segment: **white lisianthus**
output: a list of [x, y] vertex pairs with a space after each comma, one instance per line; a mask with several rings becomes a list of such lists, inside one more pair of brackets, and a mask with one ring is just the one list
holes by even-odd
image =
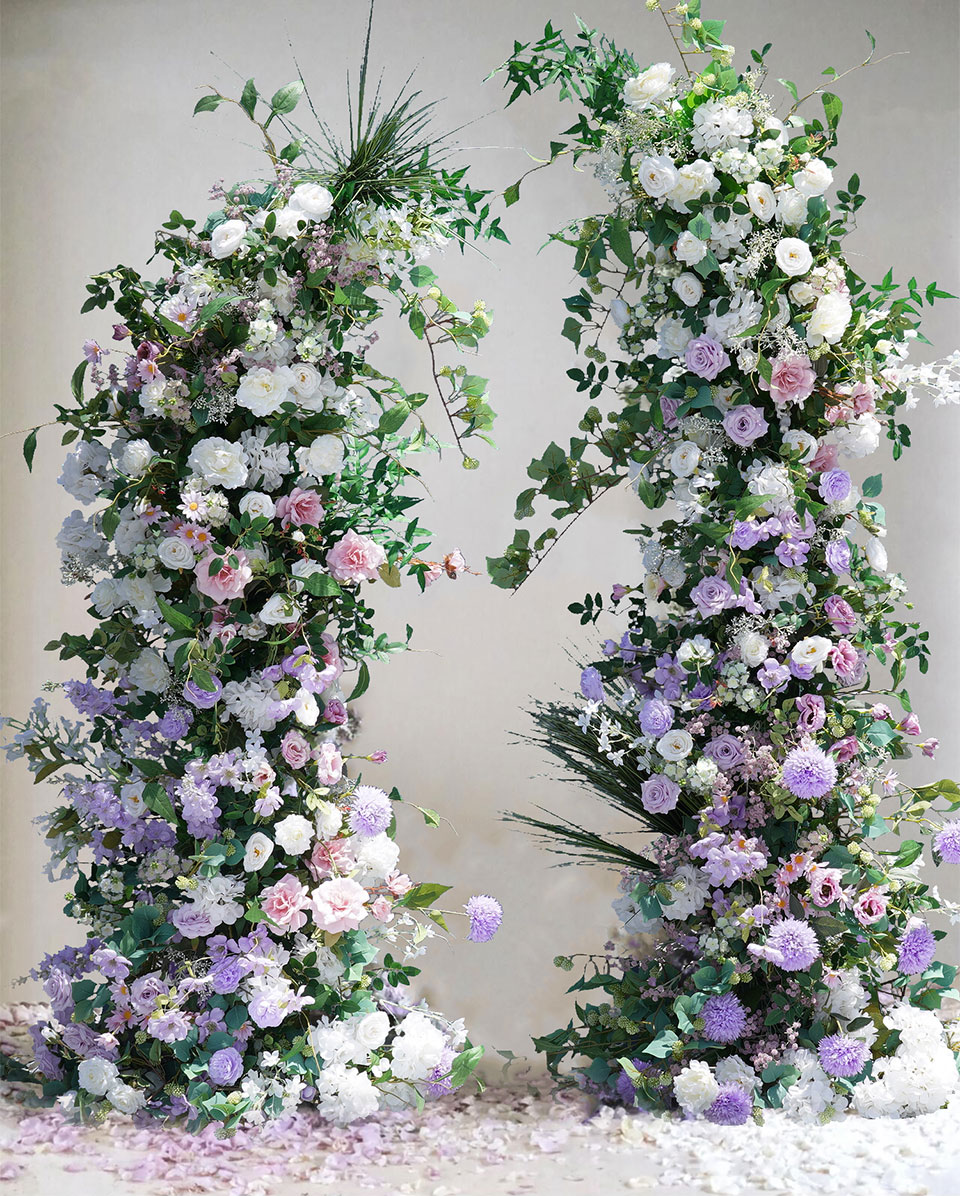
[[672, 287], [675, 293], [686, 306], [695, 306], [702, 298], [704, 291], [703, 283], [698, 276], [690, 272], [685, 272], [673, 280]]
[[260, 517], [273, 518], [276, 509], [274, 501], [267, 494], [257, 491], [249, 491], [241, 499], [238, 505], [241, 513], [248, 514], [251, 520]]
[[243, 447], [239, 444], [220, 437], [210, 437], [199, 441], [192, 449], [187, 462], [189, 470], [209, 484], [222, 486], [227, 489], [236, 488], [245, 484], [248, 471], [248, 464]]
[[193, 550], [187, 542], [176, 536], [165, 537], [159, 544], [157, 551], [159, 560], [165, 566], [172, 569], [194, 568], [195, 560], [195, 555]]
[[701, 1060], [692, 1062], [683, 1068], [675, 1078], [673, 1084], [673, 1091], [678, 1103], [684, 1111], [694, 1115], [699, 1115], [712, 1105], [720, 1091], [719, 1085], [707, 1063]]
[[788, 188], [777, 192], [777, 218], [781, 223], [790, 227], [798, 227], [805, 222], [807, 214], [807, 196], [792, 188]]
[[629, 107], [638, 112], [647, 109], [663, 99], [671, 93], [675, 69], [670, 63], [660, 62], [652, 65], [635, 77], [628, 80], [624, 85], [623, 94], [624, 100]]
[[670, 731], [659, 739], [657, 743], [657, 750], [664, 759], [675, 762], [685, 758], [693, 750], [694, 742], [690, 733], [681, 728]]
[[232, 255], [242, 244], [247, 231], [247, 226], [242, 220], [234, 219], [223, 222], [214, 229], [211, 234], [211, 252], [214, 259], [222, 260]]
[[747, 201], [751, 211], [755, 216], [765, 222], [769, 222], [775, 214], [777, 209], [777, 200], [772, 189], [768, 184], [761, 182], [752, 182], [747, 187]]
[[665, 155], [651, 155], [642, 159], [639, 165], [638, 176], [640, 184], [649, 196], [656, 199], [662, 198], [675, 186], [677, 179], [676, 169], [671, 159]]
[[311, 727], [315, 726], [319, 718], [320, 710], [316, 697], [307, 688], [301, 688], [296, 696], [293, 712], [299, 723], [304, 726]]
[[270, 838], [262, 832], [257, 831], [252, 834], [246, 843], [243, 865], [244, 870], [248, 872], [257, 871], [265, 865], [273, 851], [274, 845]]
[[[698, 665], [711, 663], [715, 654], [712, 644], [705, 636], [698, 634], [683, 641], [677, 651], [677, 658], [680, 664], [691, 664]], [[666, 570], [666, 560], [664, 566], [664, 574]]]
[[275, 824], [273, 829], [276, 843], [282, 850], [291, 855], [301, 855], [310, 849], [314, 836], [314, 827], [312, 822], [304, 816], [297, 814], [291, 814]]
[[295, 383], [294, 372], [286, 365], [273, 370], [263, 367], [258, 367], [247, 372], [241, 381], [236, 393], [237, 405], [245, 408], [261, 418], [276, 413], [284, 402], [291, 401], [292, 397], [289, 393]]
[[100, 1096], [106, 1095], [109, 1089], [117, 1085], [119, 1078], [118, 1070], [115, 1064], [110, 1060], [98, 1057], [83, 1058], [78, 1065], [78, 1080], [80, 1087], [93, 1095]]
[[275, 593], [267, 602], [259, 613], [260, 620], [269, 627], [282, 624], [290, 624], [298, 622], [302, 616], [302, 612], [299, 606], [287, 594]]
[[837, 426], [834, 431], [834, 437], [842, 453], [847, 456], [858, 458], [869, 456], [879, 448], [882, 427], [879, 421], [873, 413], [865, 412], [845, 425]]
[[669, 317], [664, 319], [658, 331], [658, 343], [657, 354], [660, 359], [670, 359], [682, 355], [693, 335], [691, 331], [679, 320]]
[[815, 346], [825, 342], [835, 344], [840, 340], [852, 316], [852, 306], [848, 296], [839, 292], [831, 292], [821, 296], [806, 326], [806, 337], [808, 344]]
[[875, 572], [882, 573], [886, 572], [888, 565], [887, 553], [880, 537], [873, 536], [868, 539], [865, 548], [865, 552], [869, 565]]
[[685, 230], [679, 237], [674, 250], [677, 259], [687, 265], [697, 265], [706, 255], [708, 248], [706, 243], [687, 230]]
[[813, 158], [800, 170], [794, 172], [793, 179], [794, 188], [802, 195], [809, 197], [822, 196], [830, 186], [833, 180], [833, 174], [829, 167], [819, 158]]
[[681, 441], [674, 450], [670, 459], [670, 468], [676, 477], [691, 477], [699, 464], [701, 453], [697, 445], [690, 441]]
[[818, 441], [814, 436], [802, 429], [790, 428], [783, 438], [783, 445], [792, 452], [801, 454], [800, 459], [802, 464], [808, 464], [815, 457], [818, 450]]
[[144, 439], [137, 439], [128, 442], [123, 448], [118, 464], [120, 472], [129, 477], [139, 478], [145, 473], [155, 453], [148, 441]]
[[790, 653], [791, 659], [798, 665], [812, 667], [818, 672], [828, 657], [833, 645], [830, 639], [820, 636], [811, 636], [800, 640], [793, 648]]
[[128, 668], [128, 674], [131, 682], [138, 690], [155, 693], [162, 693], [170, 683], [170, 671], [160, 655], [152, 649], [144, 649], [131, 663]]
[[780, 269], [789, 276], [799, 276], [807, 273], [813, 265], [813, 258], [809, 246], [802, 240], [798, 238], [783, 238], [777, 244], [775, 250], [775, 258]]
[[344, 443], [340, 437], [332, 435], [323, 435], [316, 438], [310, 446], [296, 449], [297, 462], [301, 472], [319, 479], [331, 475], [339, 475], [342, 470], [344, 461]]
[[318, 221], [325, 221], [329, 216], [333, 207], [333, 197], [330, 191], [320, 184], [302, 183], [294, 188], [290, 201], [290, 206]]
[[742, 661], [749, 667], [757, 667], [763, 664], [769, 654], [769, 642], [765, 637], [754, 631], [747, 631], [737, 641]]

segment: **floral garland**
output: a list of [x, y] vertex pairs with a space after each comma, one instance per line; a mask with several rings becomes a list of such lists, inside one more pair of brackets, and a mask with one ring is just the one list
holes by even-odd
[[[417, 960], [450, 913], [434, 907], [448, 886], [412, 880], [401, 871], [395, 833], [406, 805], [347, 764], [383, 765], [387, 752], [351, 755], [351, 705], [368, 687], [368, 664], [406, 647], [376, 632], [365, 592], [374, 581], [397, 587], [403, 569], [422, 587], [467, 568], [457, 550], [438, 563], [422, 559], [431, 537], [413, 512], [411, 454], [438, 446], [419, 414], [428, 397], [379, 372], [366, 356], [387, 303], [394, 302], [433, 357], [438, 345], [471, 350], [489, 329], [483, 303], [463, 312], [439, 289], [425, 256], [468, 235], [504, 237], [478, 192], [438, 164], [410, 98], [363, 110], [364, 68], [352, 142], [322, 155], [323, 147], [289, 123], [305, 87], [299, 80], [264, 101], [251, 79], [238, 102], [215, 92], [199, 100], [198, 113], [236, 102], [263, 135], [276, 180], [213, 188], [220, 206], [200, 225], [174, 211], [156, 239], [170, 273], [154, 283], [123, 266], [94, 277], [83, 310], [115, 308], [114, 353], [89, 340], [73, 380], [74, 405], [57, 409], [71, 450], [59, 482], [93, 514], [73, 511], [58, 538], [66, 581], [88, 585], [95, 628], [46, 645], [85, 666], [85, 676], [63, 686], [81, 721], [55, 721], [42, 698], [15, 731], [8, 755], [24, 756], [37, 781], [55, 777], [63, 803], [39, 820], [52, 849], [51, 879], [74, 879], [65, 912], [89, 927], [86, 944], [47, 956], [35, 971], [52, 1003], [52, 1018], [32, 1029], [44, 1098], [97, 1120], [111, 1111], [185, 1117], [194, 1130], [214, 1120], [226, 1134], [310, 1103], [327, 1119], [343, 1123], [461, 1085], [482, 1055], [464, 1030], [408, 995]], [[493, 418], [482, 377], [435, 363], [434, 378], [459, 447], [472, 434], [485, 438]], [[494, 898], [477, 895], [464, 906], [471, 940], [484, 943], [496, 932], [502, 913]], [[271, 133], [275, 121], [298, 135], [279, 151]], [[434, 811], [415, 806], [430, 826], [440, 823]], [[36, 430], [24, 448], [30, 465]]]
[[[904, 1115], [937, 1109], [957, 1086], [956, 1062], [935, 1012], [952, 989], [956, 967], [938, 961], [930, 914], [960, 912], [921, 877], [923, 838], [891, 838], [908, 827], [932, 839], [936, 862], [960, 864], [960, 824], [933, 811], [960, 807], [960, 789], [950, 780], [911, 789], [889, 765], [918, 751], [932, 758], [938, 741], [923, 737], [904, 682], [908, 660], [927, 670], [926, 633], [899, 613], [906, 587], [887, 567], [879, 475], [857, 485], [844, 464], [875, 451], [885, 430], [897, 457], [910, 438], [903, 416], [927, 390], [938, 403], [960, 399], [960, 355], [934, 367], [907, 364], [923, 302], [946, 296], [937, 286], [866, 285], [844, 258], [841, 243], [863, 201], [855, 174], [829, 205], [841, 100], [824, 91], [822, 119], [800, 116], [800, 96], [784, 116], [763, 89], [765, 47], [742, 74], [733, 69], [721, 22], [701, 19], [697, 1], [660, 11], [685, 64], [703, 54], [707, 65], [682, 77], [665, 61], [641, 71], [633, 58], [583, 25], [573, 46], [549, 25], [539, 43], [517, 46], [504, 68], [514, 98], [555, 83], [584, 109], [550, 157], [590, 155], [613, 206], [556, 238], [574, 247], [582, 288], [568, 300], [564, 335], [583, 349], [584, 363], [568, 373], [592, 401], [567, 452], [554, 443], [528, 470], [535, 484], [517, 499], [518, 519], [544, 497], [567, 526], [627, 475], [647, 508], [673, 507], [657, 528], [639, 528], [645, 578], [570, 606], [583, 625], [613, 614], [618, 628], [580, 678], [581, 701], [539, 706], [534, 738], [579, 780], [656, 839], [609, 838], [576, 825], [517, 815], [563, 853], [621, 868], [621, 942], [585, 965], [574, 1023], [536, 1041], [556, 1075], [565, 1059], [580, 1060], [575, 1080], [611, 1099], [737, 1125], [770, 1106], [821, 1119], [848, 1108], [867, 1115]], [[498, 585], [519, 586], [563, 533], [553, 526], [532, 543], [524, 530], [489, 568]], [[601, 334], [615, 324], [619, 351], [612, 359], [600, 346]], [[880, 665], [892, 680], [870, 679]]]

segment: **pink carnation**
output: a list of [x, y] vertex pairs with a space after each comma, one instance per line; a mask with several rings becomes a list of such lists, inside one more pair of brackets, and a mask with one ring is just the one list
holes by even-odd
[[323, 513], [323, 507], [318, 492], [314, 490], [304, 490], [296, 486], [289, 494], [282, 497], [276, 502], [276, 514], [285, 529], [292, 524], [298, 527], [305, 525], [318, 527]]
[[[252, 572], [246, 555], [240, 548], [217, 553], [211, 550], [195, 565], [196, 584], [198, 591], [220, 603], [242, 596], [245, 587], [252, 579]], [[223, 563], [216, 573], [210, 573], [211, 562], [219, 559]], [[230, 559], [235, 559], [237, 563], [236, 567], [230, 564]]]
[[342, 775], [343, 765], [341, 755], [332, 741], [325, 741], [318, 746], [316, 757], [318, 780], [321, 785], [332, 785], [339, 781]]
[[306, 924], [307, 916], [303, 911], [309, 901], [309, 890], [292, 874], [288, 874], [273, 885], [263, 890], [261, 897], [261, 907], [270, 919], [285, 930], [294, 931], [300, 930]]
[[310, 745], [303, 735], [298, 731], [291, 729], [286, 734], [281, 744], [281, 753], [285, 761], [293, 768], [298, 769], [303, 768], [310, 759], [311, 751]]
[[345, 877], [341, 877], [324, 882], [315, 889], [313, 895], [313, 909], [316, 922], [319, 928], [330, 933], [338, 933], [343, 931], [357, 929], [366, 915], [365, 901], [368, 895], [365, 889], [354, 880]]
[[761, 389], [769, 391], [774, 402], [781, 405], [800, 402], [810, 396], [814, 388], [816, 375], [809, 358], [804, 355], [791, 355], [784, 357], [779, 357], [772, 362], [772, 375], [769, 383], [761, 377], [758, 383]]
[[327, 553], [326, 562], [334, 579], [339, 582], [357, 582], [376, 579], [379, 569], [386, 561], [386, 553], [372, 538], [359, 535], [351, 529]]

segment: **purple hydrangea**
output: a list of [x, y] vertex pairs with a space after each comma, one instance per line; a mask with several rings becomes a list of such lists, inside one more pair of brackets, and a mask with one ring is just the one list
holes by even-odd
[[746, 1123], [751, 1117], [753, 1105], [752, 1098], [739, 1084], [722, 1084], [718, 1095], [703, 1115], [706, 1120], [719, 1125], [740, 1125]]
[[589, 701], [600, 702], [604, 701], [604, 690], [601, 676], [597, 669], [592, 667], [587, 667], [581, 671], [580, 686], [581, 694]]
[[234, 1085], [243, 1073], [243, 1060], [240, 1052], [233, 1047], [225, 1047], [214, 1052], [207, 1063], [207, 1072], [211, 1083], [217, 1086], [224, 1087]]
[[352, 833], [366, 837], [370, 837], [383, 833], [389, 826], [393, 816], [392, 806], [389, 798], [383, 791], [371, 786], [358, 786], [351, 800], [351, 808], [348, 821]]
[[849, 497], [851, 490], [851, 477], [844, 469], [835, 468], [824, 472], [821, 476], [818, 490], [825, 503], [836, 503], [845, 501]]
[[956, 864], [960, 862], [960, 819], [956, 819], [943, 825], [934, 838], [934, 847], [943, 862]]
[[793, 749], [787, 756], [783, 764], [782, 777], [783, 784], [792, 794], [803, 799], [812, 799], [824, 796], [835, 786], [837, 779], [837, 769], [834, 760], [820, 749], [813, 747]]
[[911, 920], [912, 924], [908, 926], [898, 945], [898, 970], [905, 975], [916, 975], [925, 971], [932, 962], [936, 953], [936, 940], [932, 932], [926, 924], [919, 920]]
[[807, 970], [820, 955], [820, 947], [814, 930], [807, 921], [791, 918], [787, 918], [774, 925], [767, 938], [766, 947], [773, 955], [774, 961], [785, 971], [796, 971]]
[[847, 1078], [857, 1075], [863, 1070], [870, 1052], [866, 1043], [850, 1036], [841, 1034], [834, 1034], [822, 1038], [818, 1046], [819, 1058], [824, 1071], [834, 1077]]
[[688, 342], [685, 353], [685, 364], [691, 372], [711, 382], [723, 369], [730, 365], [730, 358], [720, 343], [707, 336], [694, 337]]
[[468, 940], [479, 943], [487, 942], [495, 935], [501, 924], [503, 915], [502, 907], [498, 901], [489, 895], [477, 895], [470, 898], [464, 907], [470, 922], [470, 929], [467, 936]]
[[712, 1041], [724, 1043], [734, 1042], [742, 1035], [746, 1021], [746, 1012], [741, 1001], [733, 992], [711, 996], [704, 1005], [700, 1015], [704, 1022], [704, 1036]]

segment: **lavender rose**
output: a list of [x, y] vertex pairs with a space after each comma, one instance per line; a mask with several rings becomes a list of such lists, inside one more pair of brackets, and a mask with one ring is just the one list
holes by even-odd
[[676, 806], [680, 790], [679, 785], [671, 779], [661, 774], [655, 774], [641, 784], [641, 798], [644, 808], [650, 813], [663, 813], [668, 812]]
[[709, 381], [715, 379], [719, 373], [730, 365], [730, 359], [720, 343], [707, 336], [694, 337], [687, 345], [685, 352], [685, 364], [691, 372]]
[[672, 728], [674, 720], [672, 708], [667, 702], [657, 698], [652, 698], [647, 701], [641, 710], [639, 719], [641, 731], [645, 735], [659, 738]]
[[744, 760], [744, 751], [740, 740], [729, 734], [722, 734], [709, 742], [704, 749], [706, 754], [724, 771], [739, 765]]
[[716, 615], [731, 605], [734, 597], [732, 587], [720, 576], [709, 576], [704, 578], [691, 590], [691, 597], [695, 603], [701, 615], [705, 617]]
[[850, 546], [844, 538], [828, 541], [825, 551], [826, 564], [837, 577], [849, 572], [850, 560]]
[[212, 691], [204, 689], [192, 680], [185, 682], [183, 693], [186, 700], [199, 709], [208, 709], [214, 706], [219, 700], [223, 686], [217, 677], [211, 677], [214, 687]]
[[742, 447], [748, 447], [768, 431], [769, 425], [764, 418], [762, 410], [751, 405], [740, 405], [728, 411], [723, 420], [723, 427], [730, 439], [736, 444]]
[[221, 1087], [231, 1086], [238, 1080], [243, 1073], [243, 1058], [237, 1049], [233, 1047], [226, 1047], [214, 1052], [209, 1059], [207, 1066], [207, 1071], [210, 1082], [215, 1085]]
[[844, 469], [835, 468], [822, 473], [818, 489], [820, 495], [826, 503], [836, 503], [843, 502], [849, 497], [851, 490], [851, 481], [850, 476]]

